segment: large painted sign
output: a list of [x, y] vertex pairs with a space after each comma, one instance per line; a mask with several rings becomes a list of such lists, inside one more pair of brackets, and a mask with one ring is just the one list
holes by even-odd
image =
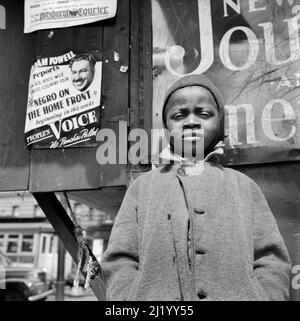
[[213, 0], [152, 0], [153, 34], [153, 123], [155, 128], [161, 128], [161, 112], [163, 98], [167, 89], [173, 81], [186, 74], [194, 73], [205, 74], [219, 87], [225, 96], [226, 106], [226, 130], [227, 138], [225, 142], [226, 160], [227, 164], [240, 164], [285, 161], [300, 159], [300, 43], [299, 38], [300, 16], [300, 0]]

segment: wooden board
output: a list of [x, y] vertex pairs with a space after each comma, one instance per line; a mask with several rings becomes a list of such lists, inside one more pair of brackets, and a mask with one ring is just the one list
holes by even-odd
[[[236, 168], [252, 178], [260, 187], [266, 196], [269, 205], [276, 219], [278, 225], [291, 257], [293, 267], [294, 265], [300, 265], [300, 256], [299, 252], [300, 240], [300, 177], [300, 163], [291, 163], [282, 163], [263, 165], [256, 165]], [[291, 300], [296, 301], [300, 300], [300, 290], [293, 289], [291, 288]]]
[[[71, 149], [49, 150], [32, 150], [32, 154], [30, 182], [29, 188], [31, 192], [41, 192], [55, 190], [60, 190], [84, 188], [97, 188], [99, 185], [99, 167], [95, 158], [96, 152], [96, 148], [69, 148]], [[37, 52], [37, 57], [48, 57], [61, 55], [70, 51], [82, 53], [87, 52], [95, 54], [99, 58], [102, 54], [102, 27], [98, 24], [53, 30], [53, 37], [48, 37], [49, 31], [38, 31]]]
[[[101, 101], [101, 128], [108, 128], [114, 130], [118, 136], [118, 128], [120, 119], [126, 122], [132, 127], [146, 127], [149, 132], [151, 128], [151, 29], [149, 24], [151, 20], [145, 18], [151, 2], [131, 2], [127, 0], [119, 0], [116, 17], [108, 20], [75, 27], [40, 31], [23, 35], [23, 3], [4, 1], [4, 5], [7, 9], [7, 30], [0, 30], [0, 38], [3, 48], [0, 54], [1, 87], [0, 92], [0, 131], [1, 135], [0, 148], [0, 190], [30, 190], [32, 193], [69, 190], [82, 190], [97, 189], [102, 187], [125, 186], [127, 182], [127, 165], [99, 165], [96, 158], [97, 146], [93, 147], [55, 150], [36, 150], [28, 151], [24, 143], [24, 129], [30, 67], [36, 59], [45, 56], [55, 56], [63, 54], [71, 50], [79, 52], [90, 51], [102, 58], [103, 62], [102, 96]], [[148, 46], [143, 48], [146, 41]], [[147, 36], [149, 40], [142, 40]], [[148, 24], [144, 26], [146, 19]], [[118, 53], [119, 59], [115, 58]]]
[[69, 198], [81, 203], [83, 203], [88, 206], [99, 210], [104, 212], [110, 215], [115, 216], [120, 208], [126, 189], [124, 185], [123, 187], [105, 188], [100, 190], [78, 191], [68, 192]]
[[[102, 89], [103, 103], [101, 122], [101, 128], [112, 129], [116, 134], [118, 146], [119, 140], [119, 121], [124, 121], [128, 123], [129, 95], [128, 93], [129, 87], [129, 45], [130, 23], [130, 7], [129, 0], [118, 1], [117, 19], [115, 24], [111, 24], [109, 20], [103, 22], [103, 85]], [[126, 185], [126, 165], [112, 165], [102, 165], [100, 169], [101, 186], [113, 186]], [[119, 155], [117, 147], [117, 161]], [[121, 68], [125, 68], [123, 72]], [[120, 57], [117, 60], [116, 56]]]
[[[53, 30], [54, 36], [48, 37], [49, 31], [38, 31], [37, 55], [57, 56], [71, 50], [81, 52], [88, 51], [99, 55], [103, 59], [102, 92], [101, 105], [105, 107], [101, 111], [101, 123], [100, 128], [107, 128], [118, 129], [118, 122], [122, 119], [127, 120], [128, 96], [128, 72], [124, 73], [120, 71], [121, 64], [128, 66], [129, 52], [129, 0], [120, 0], [118, 6], [116, 17], [109, 20], [77, 27]], [[95, 147], [54, 150], [32, 150], [32, 156], [30, 182], [29, 188], [31, 192], [95, 189], [105, 186], [117, 186], [126, 185], [126, 166], [100, 166], [96, 160], [97, 146]], [[114, 61], [114, 52], [118, 52], [120, 56], [120, 61]]]
[[1, 46], [0, 61], [0, 137], [0, 191], [19, 190], [24, 190], [28, 189], [30, 154], [25, 145], [24, 134], [25, 114], [26, 110], [28, 81], [30, 69], [35, 53], [36, 34], [23, 35], [23, 1], [1, 1], [1, 5], [5, 8], [6, 16], [6, 29], [0, 29], [0, 42]]

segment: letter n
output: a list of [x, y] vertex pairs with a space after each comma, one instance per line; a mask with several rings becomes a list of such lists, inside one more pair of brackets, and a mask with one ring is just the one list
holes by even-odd
[[238, 117], [238, 111], [241, 107], [245, 111], [245, 115], [246, 121], [245, 120], [246, 140], [245, 144], [254, 144], [258, 143], [255, 137], [255, 117], [254, 113], [253, 106], [249, 104], [242, 104], [237, 106], [233, 105], [226, 105], [224, 109], [228, 111], [228, 119], [229, 139], [229, 143], [231, 147], [238, 145], [242, 145], [238, 138], [239, 127], [238, 120], [242, 116]]

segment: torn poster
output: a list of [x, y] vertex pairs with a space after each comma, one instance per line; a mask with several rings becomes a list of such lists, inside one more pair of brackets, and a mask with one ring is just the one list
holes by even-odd
[[90, 23], [114, 17], [116, 15], [117, 5], [117, 0], [67, 0], [63, 1], [55, 0], [50, 0], [46, 1], [40, 0], [25, 0], [24, 9], [24, 33], [29, 33], [38, 30], [68, 27]]
[[39, 149], [42, 148], [52, 148], [82, 147], [94, 146], [96, 142], [96, 135], [99, 128], [100, 118], [101, 83], [102, 73], [102, 62], [97, 60], [92, 54], [80, 54], [76, 55], [71, 51], [63, 55], [56, 57], [47, 57], [38, 59], [32, 67], [30, 76], [28, 97], [25, 130], [25, 139], [27, 147]]

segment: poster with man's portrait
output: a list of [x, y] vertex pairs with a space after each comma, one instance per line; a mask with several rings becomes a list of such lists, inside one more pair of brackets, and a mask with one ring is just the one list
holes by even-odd
[[95, 56], [89, 53], [84, 53], [76, 54], [72, 51], [57, 57], [47, 57], [38, 59], [32, 67], [30, 75], [25, 130], [25, 138], [27, 147], [32, 148], [50, 148], [87, 147], [95, 145], [100, 121], [100, 109], [102, 66], [102, 62], [97, 60]]

